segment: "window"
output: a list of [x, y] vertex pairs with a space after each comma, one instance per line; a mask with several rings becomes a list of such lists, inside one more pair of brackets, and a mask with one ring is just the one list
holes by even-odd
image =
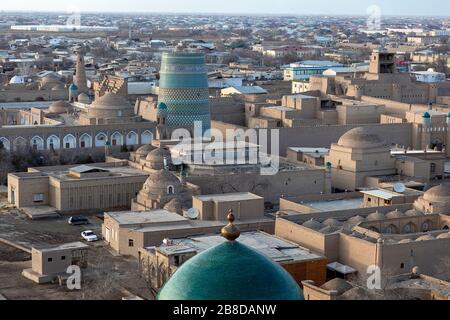
[[61, 260], [66, 260], [66, 256], [61, 256]]
[[48, 258], [47, 260], [48, 262], [52, 262], [54, 260], [52, 258]]
[[405, 268], [405, 264], [403, 263], [401, 263], [400, 268], [403, 269]]
[[430, 171], [432, 174], [436, 173], [436, 164], [435, 163], [431, 163], [430, 167]]
[[174, 194], [174, 187], [172, 186], [168, 186], [167, 193], [170, 195]]
[[44, 194], [35, 194], [34, 193], [33, 198], [34, 203], [42, 203], [44, 200]]
[[134, 240], [133, 239], [129, 239], [128, 243], [129, 247], [134, 247]]

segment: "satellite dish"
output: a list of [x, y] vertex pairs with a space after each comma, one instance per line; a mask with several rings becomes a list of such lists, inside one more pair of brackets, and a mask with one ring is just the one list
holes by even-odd
[[199, 210], [195, 208], [192, 208], [188, 210], [186, 214], [186, 217], [190, 219], [191, 220], [196, 220], [199, 216]]
[[406, 190], [406, 188], [404, 184], [402, 183], [398, 183], [394, 184], [393, 188], [395, 192], [400, 193], [404, 193]]

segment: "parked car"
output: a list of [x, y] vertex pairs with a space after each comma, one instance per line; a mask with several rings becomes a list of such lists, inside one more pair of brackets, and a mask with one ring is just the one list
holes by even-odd
[[69, 218], [68, 223], [72, 225], [85, 225], [90, 224], [89, 220], [85, 217], [81, 216], [73, 216]]
[[81, 234], [82, 238], [88, 242], [93, 242], [98, 241], [98, 237], [97, 236], [93, 231], [89, 230], [85, 231], [84, 230]]

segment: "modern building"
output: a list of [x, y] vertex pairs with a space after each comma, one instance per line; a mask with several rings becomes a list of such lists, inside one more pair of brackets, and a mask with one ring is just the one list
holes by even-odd
[[323, 61], [307, 60], [302, 62], [294, 63], [290, 64], [288, 67], [284, 68], [284, 81], [308, 80], [311, 76], [320, 75], [325, 71], [331, 68], [342, 67], [344, 66], [339, 63], [331, 61]]

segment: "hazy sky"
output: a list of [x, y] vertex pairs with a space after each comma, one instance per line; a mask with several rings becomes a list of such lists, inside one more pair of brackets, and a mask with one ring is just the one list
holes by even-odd
[[136, 12], [165, 12], [232, 13], [236, 14], [245, 13], [261, 14], [265, 13], [278, 14], [354, 14], [365, 15], [368, 7], [375, 4], [381, 7], [382, 14], [389, 15], [431, 15], [450, 16], [450, 0], [319, 0], [69, 0], [1, 0], [0, 10], [43, 11], [72, 11], [76, 8], [81, 11], [125, 12], [129, 11]]

